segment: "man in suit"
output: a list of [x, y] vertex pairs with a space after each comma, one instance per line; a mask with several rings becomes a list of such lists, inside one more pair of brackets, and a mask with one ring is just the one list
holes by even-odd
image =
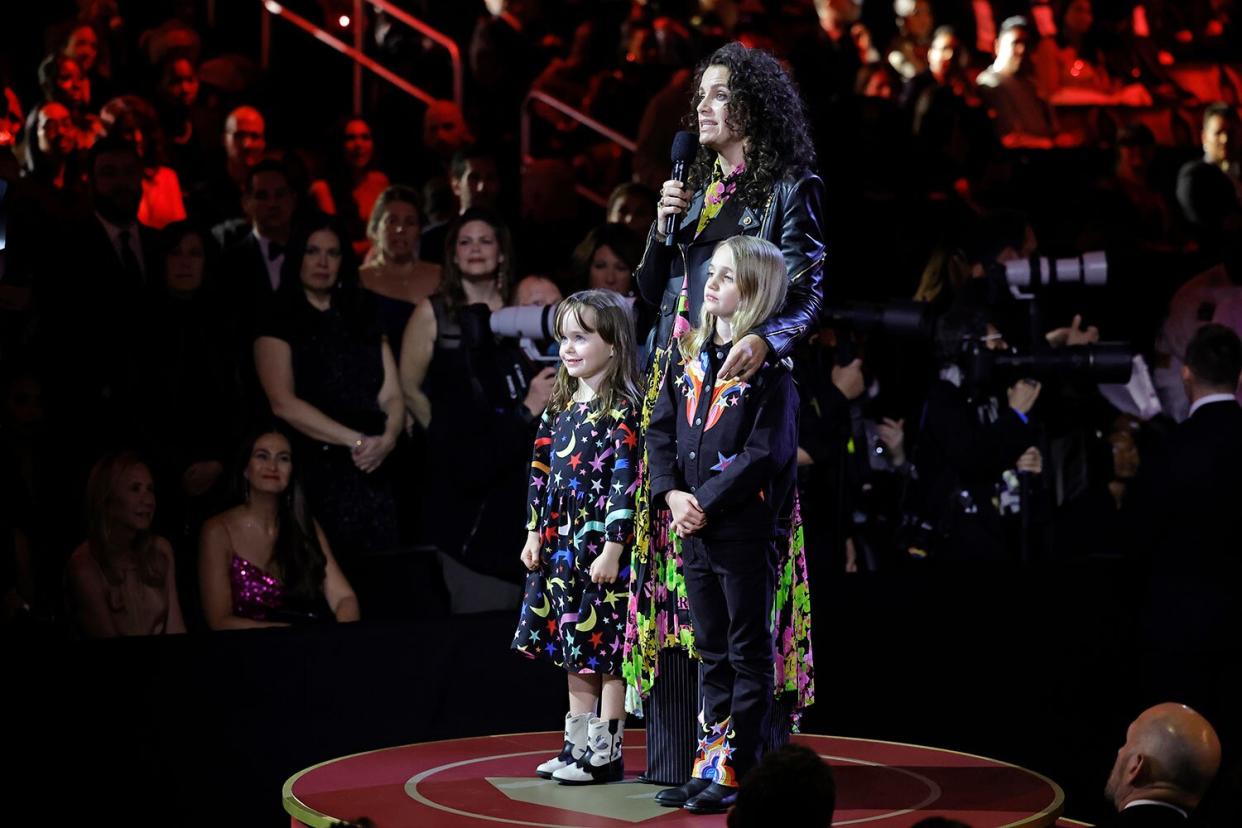
[[1218, 772], [1221, 759], [1221, 744], [1211, 724], [1197, 712], [1183, 704], [1163, 703], [1145, 710], [1129, 727], [1106, 784], [1105, 793], [1119, 813], [1100, 828], [1177, 828], [1188, 824], [1190, 812], [1195, 809]]
[[47, 340], [39, 350], [49, 362], [53, 409], [75, 421], [89, 410], [90, 421], [73, 429], [93, 447], [123, 435], [127, 407], [136, 378], [134, 371], [135, 350], [141, 342], [140, 296], [161, 278], [154, 232], [136, 222], [142, 191], [143, 164], [132, 144], [108, 138], [96, 142], [88, 155], [87, 168], [91, 214], [63, 229], [63, 243], [46, 258], [46, 268], [36, 276], [35, 289], [39, 312], [46, 322], [43, 333]]
[[227, 287], [246, 307], [252, 307], [274, 293], [279, 288], [285, 247], [289, 243], [296, 201], [286, 168], [279, 160], [267, 159], [256, 163], [244, 180], [242, 205], [250, 230], [224, 251], [224, 267]]

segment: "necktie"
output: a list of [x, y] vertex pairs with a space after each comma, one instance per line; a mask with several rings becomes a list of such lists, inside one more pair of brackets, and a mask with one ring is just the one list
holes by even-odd
[[128, 282], [133, 286], [141, 286], [144, 282], [144, 275], [140, 263], [131, 243], [131, 230], [124, 229], [119, 232], [118, 237], [120, 248], [120, 258], [123, 271]]

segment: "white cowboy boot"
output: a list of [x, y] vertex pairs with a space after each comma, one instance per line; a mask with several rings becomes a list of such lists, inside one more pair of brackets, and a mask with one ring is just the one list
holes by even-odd
[[621, 781], [624, 776], [622, 748], [624, 719], [608, 720], [592, 718], [588, 725], [587, 750], [575, 764], [564, 768], [554, 773], [552, 778], [565, 785], [585, 785]]
[[551, 779], [555, 772], [574, 765], [587, 750], [587, 729], [592, 714], [586, 713], [573, 716], [567, 713], [565, 719], [563, 748], [559, 755], [539, 765], [536, 770], [538, 776], [545, 779]]

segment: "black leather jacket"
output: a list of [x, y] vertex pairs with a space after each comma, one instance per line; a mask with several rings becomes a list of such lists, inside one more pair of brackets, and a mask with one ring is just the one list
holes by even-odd
[[692, 326], [698, 322], [709, 261], [718, 242], [735, 235], [759, 236], [776, 244], [784, 254], [790, 281], [784, 307], [755, 331], [767, 342], [773, 361], [789, 356], [795, 344], [816, 325], [823, 296], [822, 277], [826, 253], [822, 225], [823, 182], [817, 175], [809, 174], [797, 179], [787, 178], [777, 183], [764, 207], [756, 211], [731, 197], [698, 238], [693, 237], [703, 205], [703, 189], [696, 192], [687, 214], [683, 215], [675, 235], [676, 246], [669, 248], [657, 236], [654, 222], [648, 235], [646, 248], [635, 275], [643, 299], [660, 308], [652, 352], [670, 342], [677, 298], [685, 272], [689, 269], [689, 307]]

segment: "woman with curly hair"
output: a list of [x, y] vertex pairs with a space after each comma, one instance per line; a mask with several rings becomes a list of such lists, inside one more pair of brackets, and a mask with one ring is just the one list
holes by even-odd
[[[811, 171], [815, 155], [802, 101], [791, 79], [769, 53], [731, 42], [717, 50], [699, 69], [688, 126], [697, 127], [700, 148], [684, 182], [667, 180], [661, 189], [657, 216], [635, 275], [642, 298], [659, 307], [641, 424], [645, 432], [677, 340], [699, 320], [712, 254], [719, 242], [739, 234], [766, 239], [780, 248], [789, 282], [783, 305], [763, 323], [729, 346], [716, 383], [743, 385], [765, 364], [788, 357], [798, 340], [815, 326], [822, 298], [821, 282], [825, 256], [821, 221], [822, 181]], [[627, 626], [625, 675], [630, 685], [629, 707], [637, 712], [647, 697], [648, 780], [685, 785], [658, 795], [660, 803], [679, 807], [708, 787], [709, 779], [690, 779], [696, 739], [701, 746], [716, 722], [701, 722], [697, 731], [686, 711], [694, 709], [695, 672], [686, 655], [696, 656], [678, 542], [670, 539], [670, 513], [650, 500], [646, 475], [636, 499], [637, 519], [631, 602]], [[772, 711], [768, 746], [778, 746], [787, 740], [790, 717], [780, 713], [809, 705], [812, 696], [807, 585], [799, 531], [779, 540], [782, 552], [777, 572], [775, 682], [778, 704]], [[795, 502], [783, 507], [793, 523], [799, 522]], [[664, 234], [666, 219], [676, 220], [671, 241]], [[698, 803], [704, 808], [727, 807], [727, 803]]]

